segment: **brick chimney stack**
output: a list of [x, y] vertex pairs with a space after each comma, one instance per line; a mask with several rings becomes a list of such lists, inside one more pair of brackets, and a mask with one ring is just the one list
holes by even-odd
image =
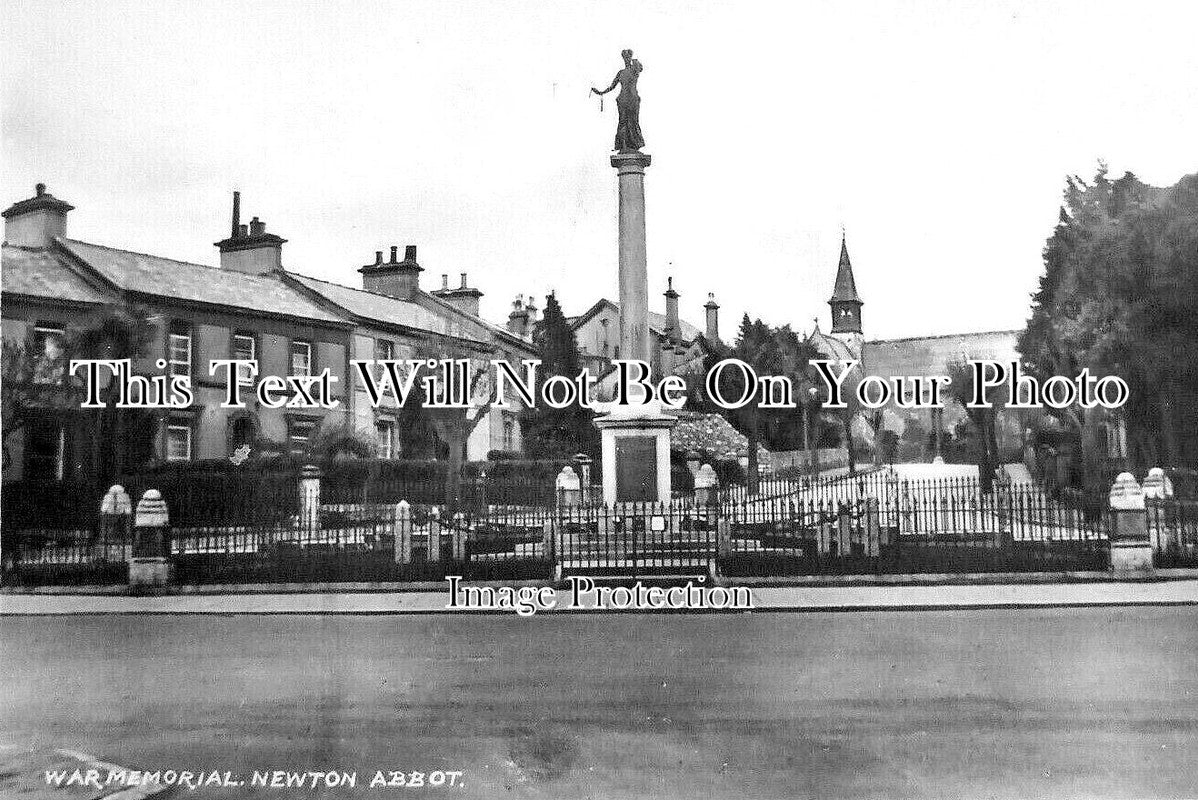
[[508, 331], [517, 336], [526, 337], [529, 331], [528, 316], [528, 312], [525, 308], [523, 294], [518, 294], [512, 304], [512, 310], [509, 315], [507, 326]]
[[37, 183], [33, 197], [15, 203], [2, 213], [4, 220], [4, 244], [28, 248], [48, 248], [55, 237], [65, 237], [67, 233], [66, 222], [68, 213], [75, 207], [47, 193], [45, 183]]
[[484, 295], [481, 291], [468, 285], [467, 273], [463, 272], [460, 275], [460, 287], [450, 288], [448, 274], [442, 274], [442, 288], [431, 293], [458, 309], [475, 317], [479, 316], [480, 308], [480, 298]]
[[719, 320], [718, 313], [720, 306], [715, 302], [714, 293], [709, 293], [707, 302], [704, 306], [706, 314], [706, 326], [705, 335], [708, 341], [713, 343], [720, 341], [719, 334]]
[[667, 278], [667, 290], [664, 294], [666, 301], [666, 335], [671, 339], [681, 339], [681, 331], [679, 319], [679, 306], [678, 299], [681, 295], [673, 289], [672, 276]]
[[281, 256], [281, 249], [286, 240], [274, 234], [267, 233], [265, 223], [255, 216], [248, 225], [240, 224], [240, 192], [234, 191], [230, 237], [214, 244], [219, 249], [221, 268], [251, 274], [263, 274], [282, 269]]
[[413, 245], [406, 245], [403, 261], [398, 260], [398, 245], [390, 247], [390, 260], [384, 263], [382, 251], [376, 251], [376, 258], [374, 263], [360, 267], [358, 271], [363, 275], [363, 288], [368, 291], [403, 300], [412, 300], [419, 291], [419, 275], [423, 270], [417, 260], [417, 247]]

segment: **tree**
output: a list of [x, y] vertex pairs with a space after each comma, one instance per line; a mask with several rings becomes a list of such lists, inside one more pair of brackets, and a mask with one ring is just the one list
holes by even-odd
[[[0, 406], [3, 410], [3, 457], [5, 468], [11, 464], [11, 444], [38, 413], [79, 409], [84, 398], [81, 374], [73, 376], [68, 373], [70, 359], [135, 359], [153, 330], [146, 310], [133, 306], [116, 306], [108, 309], [90, 325], [68, 328], [60, 340], [35, 341], [32, 336], [23, 341], [4, 339]], [[94, 423], [90, 426], [91, 458], [95, 480], [103, 485], [123, 471], [138, 467], [151, 454], [143, 452], [138, 444], [147, 442], [146, 430], [154, 425], [153, 416], [142, 409], [118, 408], [117, 393], [106, 385], [100, 392], [105, 406], [93, 415]]]
[[[1188, 175], [1168, 190], [1149, 187], [1130, 172], [1113, 181], [1102, 164], [1090, 183], [1075, 177], [1068, 178], [1058, 223], [1044, 250], [1045, 270], [1033, 299], [1032, 315], [1017, 345], [1029, 372], [1041, 379], [1057, 374], [1071, 377], [1086, 367], [1095, 375], [1116, 374], [1128, 382], [1131, 392], [1122, 414], [1132, 446], [1132, 461], [1141, 466], [1198, 464], [1198, 435], [1188, 423], [1198, 408], [1198, 354], [1192, 346], [1198, 332], [1198, 175]], [[1062, 422], [1080, 446], [1082, 483], [1095, 489], [1100, 483], [1103, 452], [1098, 432], [1106, 410], [1075, 407], [1048, 410]]]
[[1002, 405], [1001, 399], [988, 394], [986, 399], [991, 403], [992, 408], [975, 408], [968, 405], [973, 397], [975, 388], [975, 370], [967, 363], [968, 358], [948, 363], [947, 372], [950, 382], [947, 390], [950, 397], [961, 405], [975, 429], [977, 436], [977, 462], [982, 493], [988, 493], [992, 491], [995, 472], [999, 465], [996, 425], [998, 408]]
[[[526, 453], [537, 458], [568, 458], [581, 452], [593, 452], [596, 448], [597, 433], [592, 423], [592, 411], [578, 402], [559, 409], [540, 401], [535, 407], [526, 410], [522, 416], [521, 425]], [[542, 363], [537, 374], [537, 398], [541, 397], [541, 389], [550, 378], [561, 376], [573, 381], [581, 371], [580, 362], [574, 333], [564, 315], [555, 294], [550, 293], [546, 298], [542, 321], [534, 339]]]

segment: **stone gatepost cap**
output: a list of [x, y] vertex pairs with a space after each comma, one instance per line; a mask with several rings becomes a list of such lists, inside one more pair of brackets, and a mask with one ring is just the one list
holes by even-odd
[[166, 527], [169, 522], [168, 508], [159, 491], [155, 489], [148, 489], [143, 494], [137, 505], [135, 520], [135, 527]]
[[113, 485], [107, 492], [102, 500], [100, 512], [103, 514], [123, 514], [127, 515], [132, 513], [132, 508], [131, 501], [123, 486], [119, 485]]
[[1143, 485], [1144, 498], [1159, 499], [1165, 499], [1173, 497], [1173, 488], [1170, 480], [1162, 468], [1157, 467], [1149, 470]]
[[1144, 493], [1132, 474], [1128, 472], [1124, 472], [1117, 477], [1110, 490], [1109, 497], [1109, 505], [1112, 510], [1141, 510], [1145, 509], [1144, 500]]
[[716, 487], [718, 480], [713, 467], [709, 464], [703, 464], [697, 471], [694, 478], [694, 485], [695, 489], [701, 489]]
[[564, 466], [556, 477], [556, 488], [561, 489], [578, 489], [580, 485], [580, 479], [570, 466]]

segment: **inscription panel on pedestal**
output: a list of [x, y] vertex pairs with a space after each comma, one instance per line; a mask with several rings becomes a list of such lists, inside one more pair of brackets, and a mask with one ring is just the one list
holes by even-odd
[[616, 497], [618, 502], [658, 502], [657, 491], [657, 455], [656, 438], [651, 436], [627, 436], [617, 438], [615, 442], [616, 468]]

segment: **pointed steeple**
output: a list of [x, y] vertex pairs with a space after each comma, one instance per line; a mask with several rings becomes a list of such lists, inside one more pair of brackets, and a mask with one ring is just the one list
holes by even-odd
[[844, 302], [844, 301], [861, 303], [856, 287], [845, 237], [842, 233], [842, 242], [837, 273], [831, 302]]
[[829, 302], [832, 314], [832, 333], [849, 333], [862, 334], [861, 309], [863, 303], [858, 295], [845, 237], [842, 232], [842, 244], [833, 294]]

